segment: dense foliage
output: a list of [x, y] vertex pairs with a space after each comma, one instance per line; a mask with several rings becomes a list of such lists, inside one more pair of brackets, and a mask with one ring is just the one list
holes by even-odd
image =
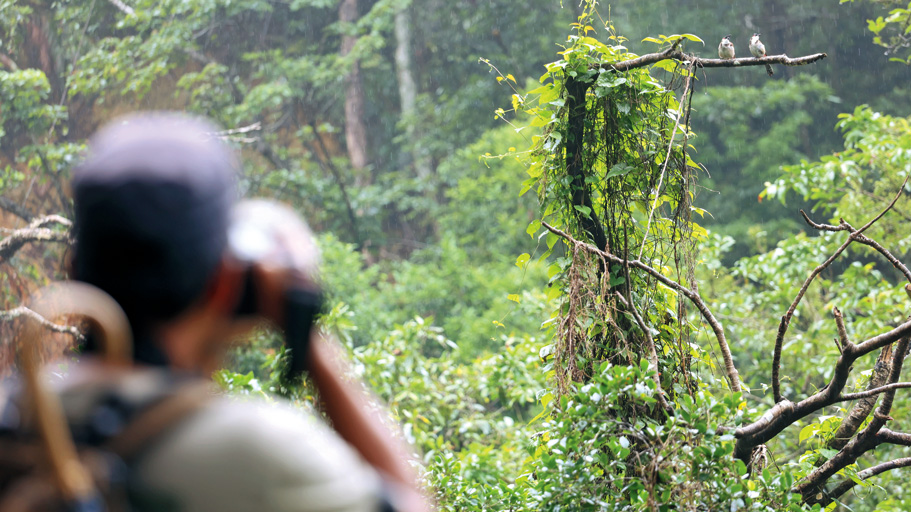
[[[730, 2], [536, 2], [409, 0], [354, 1], [354, 19], [342, 12], [352, 1], [56, 1], [0, 0], [0, 207], [8, 238], [0, 242], [2, 306], [11, 312], [37, 286], [64, 276], [69, 208], [67, 176], [87, 137], [101, 122], [136, 108], [173, 108], [209, 115], [225, 127], [218, 135], [236, 146], [244, 160], [244, 192], [290, 202], [318, 229], [331, 307], [321, 322], [349, 351], [355, 372], [381, 398], [423, 459], [425, 483], [445, 510], [799, 510], [817, 499], [793, 492], [808, 475], [839, 455], [835, 434], [859, 401], [834, 402], [798, 418], [743, 458], [737, 429], [759, 422], [774, 408], [773, 348], [781, 317], [808, 275], [844, 242], [844, 233], [810, 230], [796, 209], [802, 206], [814, 222], [864, 224], [891, 202], [911, 169], [909, 72], [905, 62], [908, 10], [895, 1]], [[781, 349], [780, 395], [795, 403], [826, 389], [843, 349], [831, 310], [840, 309], [848, 339], [859, 342], [906, 322], [904, 274], [870, 246], [855, 244], [818, 275], [796, 308]], [[881, 462], [908, 458], [905, 446], [884, 443], [831, 475], [829, 488], [853, 486], [828, 506], [855, 510], [901, 510], [907, 496], [901, 470], [874, 472]], [[617, 72], [611, 65], [672, 47], [711, 58], [718, 38], [732, 31], [741, 56], [753, 31], [762, 32], [770, 54], [828, 52], [828, 59], [807, 67], [776, 66], [773, 80], [759, 67], [701, 69], [673, 59]], [[313, 395], [306, 386], [281, 380], [282, 351], [275, 335], [261, 331], [215, 379], [236, 393], [283, 394], [306, 408]], [[864, 233], [902, 259], [909, 251], [905, 191], [891, 211]], [[844, 392], [866, 389], [880, 367], [871, 353], [855, 363]], [[726, 335], [733, 375], [714, 327], [688, 295], [697, 292]], [[908, 417], [908, 402], [897, 392], [888, 427], [899, 432]], [[4, 322], [0, 334], [8, 339], [17, 324]], [[349, 128], [368, 126], [364, 143]], [[587, 242], [620, 260], [591, 251]], [[366, 100], [356, 110], [358, 87]]]

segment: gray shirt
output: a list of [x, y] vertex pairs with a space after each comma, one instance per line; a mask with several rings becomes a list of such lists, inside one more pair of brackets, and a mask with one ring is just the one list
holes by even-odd
[[[214, 511], [223, 512], [361, 512], [385, 510], [384, 486], [378, 473], [320, 419], [280, 399], [270, 400], [226, 396], [213, 391], [212, 396], [154, 437], [132, 462], [129, 475], [129, 489], [140, 510], [192, 512]], [[179, 378], [166, 370], [154, 368], [112, 370], [84, 362], [71, 368], [66, 378], [56, 379], [54, 386], [61, 399], [67, 417], [76, 432], [98, 431], [99, 418], [116, 418], [105, 423], [117, 427], [116, 414], [99, 411], [111, 404], [134, 404], [153, 403], [179, 387], [174, 384]], [[15, 401], [21, 403], [21, 394]]]

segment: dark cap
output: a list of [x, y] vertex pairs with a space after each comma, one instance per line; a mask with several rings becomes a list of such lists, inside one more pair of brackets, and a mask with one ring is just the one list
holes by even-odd
[[73, 278], [96, 285], [113, 296], [125, 310], [139, 340], [143, 333], [137, 331], [177, 316], [200, 297], [220, 260], [226, 245], [229, 214], [236, 197], [235, 182], [238, 166], [231, 152], [214, 134], [218, 129], [206, 121], [174, 113], [146, 113], [121, 118], [105, 126], [90, 140], [88, 156], [73, 172], [72, 185], [75, 209]]

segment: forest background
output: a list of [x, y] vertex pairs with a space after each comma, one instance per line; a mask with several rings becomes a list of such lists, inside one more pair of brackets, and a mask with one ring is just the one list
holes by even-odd
[[[888, 204], [911, 169], [911, 71], [906, 62], [909, 12], [900, 2], [819, 0], [711, 3], [703, 0], [586, 2], [476, 0], [100, 0], [54, 1], [0, 0], [0, 245], [0, 369], [11, 370], [23, 301], [39, 286], [64, 277], [71, 203], [66, 181], [90, 134], [109, 119], [134, 110], [175, 109], [209, 116], [226, 129], [218, 134], [243, 155], [243, 195], [275, 198], [297, 208], [319, 234], [331, 307], [321, 322], [347, 346], [359, 374], [386, 404], [424, 460], [424, 480], [444, 510], [614, 509], [625, 510], [800, 508], [792, 485], [832, 455], [829, 443], [847, 410], [836, 404], [796, 422], [768, 444], [767, 468], [737, 464], [732, 436], [715, 427], [753, 422], [773, 405], [771, 349], [778, 322], [805, 277], [841, 242], [809, 228], [797, 211], [802, 207], [817, 221], [864, 223]], [[656, 52], [675, 42], [662, 35], [689, 34], [683, 50], [711, 59], [720, 38], [730, 33], [741, 57], [753, 32], [760, 32], [770, 54], [798, 56], [825, 51], [827, 58], [805, 67], [776, 66], [773, 78], [760, 67], [698, 69], [689, 74], [667, 63], [646, 71], [679, 96], [659, 115], [671, 119], [690, 92], [683, 155], [694, 172], [688, 205], [700, 224], [689, 228], [688, 275], [666, 269], [666, 274], [694, 282], [724, 327], [745, 390], [731, 394], [710, 329], [697, 316], [642, 292], [642, 306], [658, 325], [660, 367], [677, 415], [655, 415], [654, 369], [646, 356], [624, 357], [567, 351], [565, 320], [571, 314], [576, 257], [571, 244], [543, 228], [541, 220], [561, 218], [565, 228], [591, 213], [554, 199], [546, 157], [567, 151], [552, 135], [564, 126], [538, 120], [532, 100], [560, 115], [569, 99], [558, 76], [581, 50], [591, 62]], [[783, 395], [809, 395], [826, 386], [841, 350], [830, 314], [834, 304], [843, 310], [851, 339], [863, 339], [900, 323], [908, 314], [899, 271], [861, 250], [825, 269], [797, 312], [783, 353]], [[226, 389], [240, 394], [280, 393], [307, 407], [309, 389], [280, 379], [281, 347], [265, 330], [235, 353], [231, 366], [215, 376]], [[858, 486], [830, 504], [856, 510], [908, 510], [902, 469], [864, 475], [877, 461], [907, 459], [905, 446], [884, 447], [838, 472]], [[907, 199], [903, 196], [872, 232], [902, 260], [910, 246]], [[910, 404], [898, 392], [891, 413], [893, 430], [907, 422]], [[585, 339], [606, 343], [600, 323], [576, 316]], [[633, 222], [641, 231], [651, 218], [648, 202]], [[603, 179], [635, 175], [628, 167], [611, 167]], [[641, 336], [646, 330], [617, 321], [617, 329]], [[74, 330], [60, 327], [60, 344], [73, 342]], [[850, 383], [862, 390], [872, 370]], [[680, 149], [675, 127], [667, 144]], [[576, 363], [591, 370], [567, 373]]]

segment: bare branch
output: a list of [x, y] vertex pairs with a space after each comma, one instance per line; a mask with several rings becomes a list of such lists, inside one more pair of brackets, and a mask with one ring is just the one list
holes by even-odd
[[849, 340], [844, 322], [843, 315], [837, 307], [833, 307], [833, 315], [835, 319], [838, 335], [837, 342], [840, 353], [844, 351], [844, 347], [848, 347], [849, 345], [853, 345]]
[[717, 339], [724, 362], [726, 372], [732, 391], [741, 392], [739, 373], [734, 365], [730, 350], [721, 324], [714, 316], [705, 304], [700, 295], [677, 282], [666, 277], [662, 273], [639, 260], [628, 260], [602, 250], [590, 244], [575, 239], [567, 233], [550, 225], [542, 220], [542, 225], [551, 232], [563, 238], [573, 245], [593, 254], [599, 255], [611, 262], [637, 268], [647, 273], [666, 286], [677, 291], [686, 297], [697, 307], [704, 319], [711, 327]]
[[829, 405], [836, 403], [847, 382], [853, 364], [859, 357], [911, 335], [911, 320], [859, 344], [846, 346], [836, 363], [829, 384], [815, 394], [797, 403], [785, 399], [777, 403], [757, 420], [750, 424], [738, 428], [733, 432], [737, 440], [735, 446], [735, 457], [747, 462], [754, 447], [767, 442], [793, 423]]
[[858, 234], [862, 233], [871, 226], [877, 221], [885, 215], [888, 211], [892, 209], [898, 200], [902, 195], [904, 189], [908, 182], [911, 175], [908, 175], [904, 180], [902, 184], [894, 197], [888, 206], [887, 206], [875, 217], [859, 229], [857, 231]]
[[907, 321], [886, 332], [870, 338], [861, 343], [856, 344], [851, 350], [853, 358], [852, 361], [859, 357], [878, 349], [897, 340], [902, 337], [911, 334], [911, 321]]
[[7, 237], [0, 241], [0, 263], [7, 260], [28, 242], [40, 241], [67, 242], [69, 236], [67, 232], [54, 231], [44, 226], [52, 224], [61, 224], [68, 227], [71, 226], [71, 222], [65, 218], [55, 215], [41, 217], [33, 220], [28, 227], [15, 230], [10, 233]]
[[865, 398], [880, 394], [887, 391], [897, 390], [898, 389], [911, 388], [911, 382], [898, 382], [896, 383], [888, 384], [861, 392], [845, 394], [839, 397], [839, 401], [847, 401]]
[[815, 229], [822, 231], [829, 231], [831, 232], [844, 231], [848, 229], [846, 225], [843, 224], [838, 226], [834, 226], [826, 224], [820, 224], [815, 222], [811, 220], [807, 213], [802, 209], [798, 210], [802, 216], [807, 223], [809, 225]]
[[877, 434], [878, 438], [881, 442], [900, 446], [911, 446], [911, 434], [903, 432], [894, 431], [887, 428], [882, 428]]
[[[861, 471], [856, 474], [857, 478], [861, 480], [865, 480], [891, 470], [911, 466], [911, 457], [904, 457], [876, 465]], [[825, 500], [819, 502], [823, 507], [827, 506], [833, 500], [838, 498], [853, 488], [857, 483], [853, 480], [849, 478], [843, 481], [831, 491], [827, 495]]]
[[814, 63], [828, 56], [824, 52], [801, 57], [791, 58], [784, 54], [759, 58], [752, 57], [726, 60], [720, 59], [707, 59], [699, 58], [676, 49], [676, 45], [662, 52], [647, 54], [633, 59], [612, 64], [603, 64], [599, 66], [601, 70], [609, 70], [626, 71], [632, 69], [644, 67], [665, 60], [676, 60], [692, 64], [700, 68], [766, 66], [770, 64], [779, 64], [787, 66], [800, 66]]
[[862, 234], [857, 236], [856, 241], [861, 244], [868, 246], [879, 252], [900, 272], [902, 273], [907, 281], [911, 284], [911, 271], [897, 258], [893, 254], [878, 243], [867, 236]]
[[[863, 232], [884, 216], [888, 211], [892, 209], [900, 197], [911, 175], [909, 175], [903, 182], [892, 201], [877, 215], [859, 229], [854, 229], [842, 219], [840, 227], [828, 226], [814, 223], [805, 212], [801, 211], [804, 218], [814, 228], [830, 231], [849, 231], [850, 234], [843, 244], [825, 261], [814, 269], [805, 281], [786, 313], [781, 319], [775, 341], [773, 354], [772, 381], [773, 396], [776, 403], [781, 401], [780, 378], [781, 355], [783, 340], [797, 306], [801, 301], [812, 281], [855, 241], [860, 241], [861, 237], [867, 245], [875, 244], [875, 248], [885, 255], [897, 268], [907, 270], [896, 258], [878, 244], [863, 235]], [[911, 271], [905, 275], [911, 283]]]
[[68, 334], [74, 337], [77, 342], [83, 342], [84, 336], [76, 327], [64, 325], [56, 324], [48, 320], [28, 307], [21, 306], [10, 310], [0, 311], [0, 321], [10, 321], [24, 316], [32, 319], [49, 330], [55, 332]]
[[[826, 482], [837, 472], [854, 463], [862, 455], [880, 444], [887, 442], [895, 444], [911, 443], [911, 436], [899, 434], [883, 428], [886, 422], [891, 419], [888, 415], [891, 410], [895, 389], [888, 389], [883, 394], [882, 401], [874, 413], [873, 418], [864, 430], [848, 443], [835, 455], [813, 470], [794, 487], [794, 491], [799, 493], [804, 497], [804, 501], [808, 503], [817, 501], [817, 496], [823, 495], [822, 490]], [[909, 340], [907, 336], [900, 339], [893, 353], [892, 362], [888, 384], [897, 383], [909, 345]]]
[[786, 333], [791, 319], [797, 307], [814, 279], [838, 257], [850, 244], [854, 240], [850, 235], [847, 240], [827, 259], [813, 270], [804, 282], [786, 313], [781, 318], [775, 341], [773, 354], [772, 381], [773, 396], [776, 403], [783, 400], [780, 388], [780, 377], [781, 355], [784, 336]]
[[[858, 396], [849, 399], [850, 395], [843, 395], [838, 399], [843, 400], [860, 399], [842, 421], [838, 429], [826, 446], [828, 449], [841, 450], [855, 434], [872, 411], [878, 398], [878, 393], [869, 397]], [[873, 369], [871, 377], [867, 387], [868, 391], [880, 388], [885, 382], [891, 372], [892, 354], [892, 345], [888, 344], [882, 348]]]

